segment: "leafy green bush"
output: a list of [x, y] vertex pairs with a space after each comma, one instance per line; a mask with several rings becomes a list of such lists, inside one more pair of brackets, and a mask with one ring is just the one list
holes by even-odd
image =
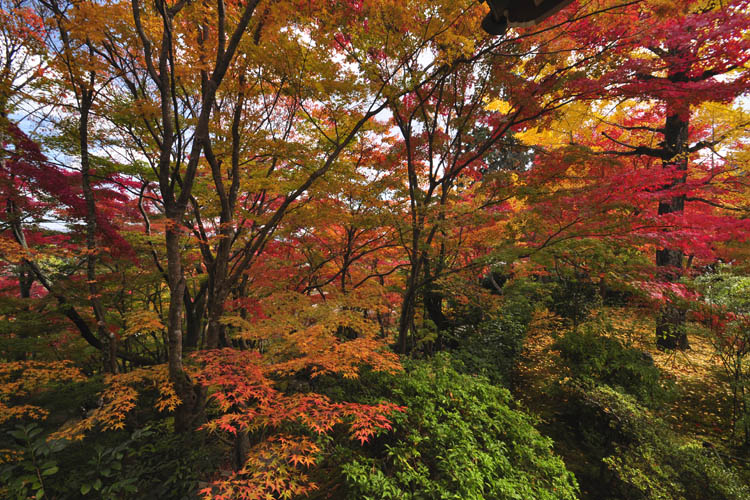
[[12, 460], [0, 466], [0, 497], [12, 499], [43, 498], [68, 499], [88, 498], [106, 500], [117, 500], [151, 498], [178, 500], [197, 498], [199, 478], [206, 478], [215, 470], [221, 455], [217, 450], [218, 445], [205, 442], [198, 433], [186, 436], [174, 435], [164, 421], [129, 433], [124, 431], [92, 434], [82, 441], [49, 440], [37, 424], [21, 425], [8, 433], [13, 439]]
[[590, 314], [593, 310], [601, 305], [602, 300], [598, 286], [586, 277], [571, 277], [561, 276], [549, 285], [549, 290], [548, 308], [557, 315], [571, 322], [575, 330]]
[[734, 274], [736, 271], [729, 265], [720, 267], [717, 271], [704, 274], [695, 278], [692, 284], [699, 290], [706, 302], [725, 307], [735, 313], [741, 313], [750, 314], [750, 277], [739, 274]]
[[126, 470], [129, 475], [137, 478], [139, 495], [134, 498], [144, 498], [144, 492], [148, 493], [147, 497], [167, 500], [196, 499], [200, 481], [209, 478], [222, 462], [226, 453], [221, 442], [207, 438], [206, 432], [196, 432], [184, 435], [171, 433], [169, 421], [163, 421], [153, 424], [142, 433], [133, 445], [131, 459]]
[[79, 493], [89, 498], [118, 499], [132, 497], [132, 494], [138, 492], [137, 477], [133, 477], [123, 470], [126, 460], [132, 457], [133, 452], [132, 448], [139, 440], [150, 436], [151, 432], [147, 429], [134, 432], [129, 438], [112, 446], [106, 446], [96, 443], [92, 454], [87, 446], [87, 452], [91, 454], [88, 462], [75, 475], [76, 479], [80, 481]]
[[489, 378], [491, 382], [507, 386], [522, 349], [526, 335], [536, 304], [538, 284], [529, 280], [516, 280], [506, 284], [503, 288], [504, 298], [503, 306], [496, 316], [475, 325], [464, 325], [454, 330], [453, 335], [457, 346], [452, 353], [453, 357], [461, 362], [456, 365], [465, 373], [480, 375]]
[[440, 355], [431, 361], [411, 364], [406, 375], [380, 379], [392, 393], [391, 400], [408, 408], [406, 412], [396, 418], [393, 431], [382, 436], [368, 447], [360, 448], [342, 443], [338, 445], [332, 459], [338, 464], [327, 464], [328, 471], [338, 469], [343, 475], [344, 491], [336, 497], [356, 499], [497, 499], [562, 500], [576, 498], [577, 485], [574, 477], [566, 470], [562, 460], [552, 453], [551, 440], [540, 435], [533, 425], [533, 420], [521, 411], [512, 408], [513, 402], [508, 391], [492, 385], [484, 378], [461, 374], [451, 367], [449, 356]]
[[521, 323], [511, 316], [504, 317], [484, 322], [471, 329], [465, 327], [455, 333], [461, 337], [461, 346], [454, 350], [453, 356], [461, 362], [457, 365], [464, 373], [481, 375], [488, 378], [491, 382], [505, 386], [510, 380], [512, 371], [521, 352], [527, 329], [527, 324]]
[[582, 386], [574, 383], [567, 386], [570, 402], [576, 413], [576, 422], [582, 437], [592, 449], [599, 453], [604, 467], [599, 482], [602, 499], [635, 500], [750, 500], [750, 490], [732, 470], [725, 466], [716, 452], [697, 443], [681, 439], [660, 420], [636, 402], [634, 398], [607, 386]]
[[702, 327], [698, 331], [710, 341], [719, 360], [730, 389], [732, 406], [731, 410], [733, 427], [732, 440], [750, 451], [750, 277], [734, 275], [732, 266], [722, 266], [717, 272], [705, 274], [696, 278], [693, 282], [703, 299], [690, 304], [693, 317]]
[[571, 371], [573, 376], [584, 381], [600, 383], [620, 388], [625, 392], [634, 396], [647, 405], [656, 405], [668, 398], [670, 392], [668, 383], [663, 380], [659, 368], [655, 366], [650, 356], [641, 350], [623, 345], [618, 339], [601, 335], [592, 328], [585, 328], [581, 331], [572, 331], [556, 341], [552, 348], [559, 350], [563, 362]]
[[[13, 439], [15, 446], [11, 451], [15, 457], [8, 463], [3, 463], [0, 467], [0, 481], [5, 487], [0, 486], [0, 492], [10, 499], [47, 498], [50, 492], [49, 484], [53, 481], [53, 476], [59, 476], [60, 466], [59, 454], [68, 443], [60, 440], [47, 441], [38, 425], [32, 423], [27, 425], [19, 425], [13, 430], [6, 433]], [[3, 450], [6, 454], [6, 459], [8, 450]]]

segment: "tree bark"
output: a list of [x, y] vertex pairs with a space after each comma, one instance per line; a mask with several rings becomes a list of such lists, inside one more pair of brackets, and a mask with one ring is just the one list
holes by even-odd
[[[89, 294], [89, 299], [94, 315], [97, 327], [97, 334], [103, 344], [102, 353], [103, 368], [105, 372], [118, 373], [117, 354], [117, 338], [115, 334], [109, 331], [106, 325], [104, 310], [97, 281], [96, 266], [98, 248], [96, 240], [97, 228], [97, 213], [94, 192], [91, 185], [90, 160], [88, 145], [88, 127], [90, 112], [93, 101], [93, 89], [84, 87], [82, 83], [79, 89], [79, 133], [81, 164], [81, 183], [86, 206], [86, 218], [87, 279]], [[92, 72], [89, 83], [93, 83], [94, 77]]]
[[[664, 131], [664, 148], [665, 152], [663, 164], [665, 168], [674, 168], [681, 174], [667, 187], [672, 188], [686, 182], [688, 163], [688, 155], [687, 150], [689, 126], [689, 107], [681, 103], [669, 102], [667, 106], [667, 115]], [[657, 347], [661, 349], [673, 349], [682, 350], [689, 349], [689, 344], [685, 327], [686, 312], [674, 303], [669, 302], [664, 304], [657, 318], [656, 329], [656, 339]], [[682, 275], [684, 255], [680, 249], [664, 248], [656, 251], [656, 265], [661, 268], [661, 278], [668, 282], [677, 282]], [[663, 215], [683, 212], [685, 204], [685, 194], [670, 197], [659, 202], [658, 214]], [[670, 75], [673, 80], [679, 81], [680, 74]]]

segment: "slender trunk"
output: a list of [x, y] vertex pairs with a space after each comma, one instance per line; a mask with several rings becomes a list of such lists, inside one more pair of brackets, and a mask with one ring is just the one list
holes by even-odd
[[411, 348], [409, 335], [414, 326], [414, 319], [416, 307], [417, 293], [417, 284], [419, 272], [419, 262], [414, 262], [412, 266], [405, 290], [400, 314], [398, 335], [397, 350], [398, 354], [408, 354]]
[[[224, 189], [218, 163], [209, 152], [208, 156], [216, 179], [216, 184], [222, 206], [221, 217], [221, 229], [219, 235], [220, 239], [216, 251], [216, 255], [204, 261], [206, 265], [208, 274], [208, 280], [206, 306], [207, 320], [205, 343], [204, 347], [208, 349], [214, 349], [228, 346], [225, 331], [225, 327], [221, 322], [224, 311], [224, 306], [230, 292], [229, 263], [229, 258], [231, 247], [231, 242], [234, 236], [232, 229], [233, 221], [234, 197], [230, 200]], [[210, 248], [203, 253], [210, 253]]]
[[448, 329], [449, 325], [448, 321], [444, 314], [442, 309], [443, 299], [443, 294], [437, 288], [434, 283], [435, 275], [439, 275], [441, 271], [441, 266], [439, 265], [434, 269], [435, 273], [433, 273], [429, 262], [425, 262], [424, 267], [424, 271], [426, 287], [424, 294], [425, 309], [429, 318], [436, 326], [438, 332], [442, 332]]
[[229, 261], [231, 246], [234, 235], [233, 228], [233, 218], [234, 202], [236, 198], [236, 189], [232, 190], [231, 199], [226, 195], [220, 180], [219, 181], [222, 205], [220, 238], [215, 257], [208, 267], [209, 278], [207, 292], [207, 324], [205, 348], [212, 349], [228, 346], [225, 329], [221, 321], [225, 308], [225, 304], [230, 292]]
[[183, 357], [183, 334], [182, 329], [184, 305], [183, 299], [186, 285], [181, 262], [179, 241], [180, 233], [175, 218], [168, 215], [170, 222], [169, 227], [166, 232], [167, 266], [168, 283], [170, 291], [170, 298], [167, 329], [168, 335], [168, 369], [170, 381], [175, 385], [175, 391], [183, 402], [177, 408], [175, 414], [175, 431], [180, 432], [191, 431], [202, 414], [202, 410], [205, 399], [205, 389], [193, 383], [185, 372], [182, 361]]
[[208, 305], [208, 315], [206, 337], [206, 343], [205, 347], [208, 349], [214, 349], [227, 346], [226, 336], [224, 330], [224, 325], [221, 324], [221, 318], [224, 312], [224, 303], [226, 297], [223, 291], [219, 290], [209, 296]]
[[190, 294], [186, 288], [184, 295], [184, 305], [186, 324], [186, 331], [183, 343], [183, 349], [192, 350], [197, 348], [201, 337], [203, 322], [203, 317], [205, 313], [205, 288], [201, 288], [195, 298], [191, 298]]
[[444, 314], [442, 308], [443, 298], [443, 294], [433, 289], [429, 289], [425, 293], [424, 299], [425, 303], [425, 307], [429, 319], [435, 324], [438, 331], [444, 331], [448, 329], [448, 321]]
[[92, 103], [92, 91], [88, 89], [81, 89], [79, 132], [81, 163], [81, 175], [82, 189], [86, 206], [86, 218], [87, 278], [89, 293], [89, 299], [94, 315], [97, 326], [97, 334], [103, 344], [102, 353], [103, 368], [105, 372], [118, 373], [117, 354], [117, 338], [115, 334], [109, 331], [106, 325], [104, 310], [97, 281], [96, 266], [98, 250], [96, 240], [97, 229], [96, 210], [96, 202], [93, 190], [91, 186], [90, 159], [88, 147], [88, 128], [89, 116]]
[[[30, 298], [31, 294], [31, 290], [34, 280], [34, 275], [30, 265], [23, 260], [17, 267], [20, 297], [24, 299]], [[14, 178], [12, 174], [8, 184], [8, 200], [6, 206], [6, 211], [11, 221], [11, 227], [17, 227], [19, 232], [21, 231], [20, 227], [21, 221], [20, 214], [17, 213], [16, 206], [12, 201], [12, 195], [11, 191], [14, 184]], [[7, 97], [0, 91], [0, 144], [5, 144], [6, 141], [5, 124], [7, 120]], [[0, 164], [4, 169], [6, 160], [4, 151], [0, 151]], [[0, 80], [1, 81], [6, 81], [6, 74]]]

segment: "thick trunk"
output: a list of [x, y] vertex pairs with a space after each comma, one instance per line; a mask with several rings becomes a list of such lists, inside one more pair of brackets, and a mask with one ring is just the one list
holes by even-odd
[[410, 350], [410, 333], [413, 328], [415, 308], [414, 307], [413, 295], [407, 291], [404, 297], [404, 301], [402, 305], [399, 322], [399, 332], [397, 344], [397, 353], [402, 354], [407, 354]]
[[431, 289], [425, 292], [424, 300], [425, 302], [425, 307], [428, 317], [436, 326], [439, 333], [448, 329], [449, 325], [448, 321], [444, 314], [442, 309], [443, 297], [442, 293]]
[[689, 344], [685, 328], [686, 310], [672, 304], [665, 304], [662, 308], [657, 319], [656, 330], [657, 347], [661, 349], [682, 350], [689, 349]]
[[[673, 187], [686, 181], [688, 162], [687, 149], [689, 125], [689, 109], [682, 105], [676, 105], [669, 103], [667, 109], [667, 117], [664, 131], [665, 139], [664, 143], [665, 153], [664, 168], [676, 168], [680, 174], [669, 187]], [[656, 338], [657, 346], [661, 349], [690, 349], [685, 328], [685, 311], [673, 303], [665, 303], [657, 319], [656, 330]], [[662, 269], [662, 279], [672, 283], [678, 281], [682, 273], [684, 255], [681, 250], [672, 248], [657, 249], [656, 258], [656, 265]], [[685, 204], [685, 194], [664, 199], [659, 202], [658, 214], [663, 215], [683, 212]]]
[[249, 456], [251, 445], [248, 431], [241, 431], [237, 433], [233, 443], [232, 458], [232, 466], [235, 471], [240, 470], [245, 464]]
[[227, 346], [225, 327], [221, 323], [221, 319], [224, 313], [224, 305], [229, 293], [228, 267], [229, 263], [230, 242], [233, 236], [232, 232], [228, 229], [232, 222], [233, 202], [229, 203], [222, 200], [224, 206], [222, 216], [223, 229], [221, 233], [221, 240], [218, 246], [216, 254], [212, 264], [209, 268], [209, 278], [207, 304], [207, 315], [206, 348], [211, 349]]
[[438, 340], [441, 337], [440, 332], [446, 331], [449, 327], [449, 323], [443, 312], [443, 295], [435, 285], [435, 277], [440, 275], [442, 268], [441, 264], [444, 250], [442, 244], [440, 254], [436, 260], [437, 265], [433, 266], [429, 259], [424, 262], [424, 275], [426, 284], [424, 294], [424, 299], [425, 309], [428, 317], [435, 325], [438, 332]]
[[224, 312], [224, 303], [225, 297], [221, 296], [215, 296], [209, 299], [208, 316], [206, 336], [206, 343], [205, 347], [208, 349], [214, 349], [227, 346], [226, 337], [224, 327], [221, 322], [221, 318]]

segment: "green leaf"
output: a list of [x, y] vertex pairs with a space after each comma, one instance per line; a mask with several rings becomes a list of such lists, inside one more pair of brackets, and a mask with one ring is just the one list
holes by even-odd
[[19, 440], [24, 440], [26, 435], [23, 430], [16, 430], [12, 431], [8, 431], [8, 434], [15, 438]]
[[93, 484], [93, 488], [98, 491], [101, 489], [102, 485], [102, 483], [100, 479], [96, 479], [96, 480]]
[[89, 484], [83, 484], [80, 489], [80, 491], [82, 495], [86, 495], [91, 489], [91, 485]]
[[55, 464], [53, 467], [47, 468], [42, 471], [42, 475], [44, 476], [48, 476], [53, 475], [57, 473], [59, 469]]

